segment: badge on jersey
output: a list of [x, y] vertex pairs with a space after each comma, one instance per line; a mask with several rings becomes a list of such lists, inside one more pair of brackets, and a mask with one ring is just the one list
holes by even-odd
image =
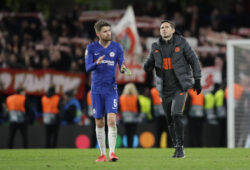
[[115, 55], [115, 53], [113, 52], [111, 52], [109, 53], [110, 57], [114, 57]]

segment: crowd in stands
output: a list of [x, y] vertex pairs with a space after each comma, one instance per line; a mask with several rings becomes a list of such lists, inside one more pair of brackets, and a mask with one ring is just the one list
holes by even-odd
[[[52, 15], [47, 19], [45, 24], [40, 22], [39, 18], [29, 17], [5, 17], [1, 20], [0, 27], [0, 67], [35, 69], [46, 69], [50, 68], [60, 70], [76, 72], [84, 72], [84, 49], [88, 43], [95, 40], [95, 34], [93, 28], [93, 22], [79, 22], [78, 18], [83, 8], [76, 8], [68, 13], [61, 13], [54, 15]], [[230, 34], [237, 34], [237, 30], [242, 27], [250, 27], [250, 23], [248, 18], [247, 7], [242, 4], [237, 2], [233, 8], [225, 14], [219, 9], [215, 7], [196, 4], [192, 5], [186, 7], [186, 11], [178, 11], [158, 9], [152, 1], [149, 1], [146, 10], [141, 10], [135, 6], [135, 14], [138, 15], [158, 17], [164, 19], [173, 19], [176, 23], [176, 30], [177, 30], [187, 37], [195, 37], [199, 39], [198, 44], [202, 46], [208, 43], [205, 38], [205, 34], [211, 30], [219, 32], [225, 31]], [[141, 38], [142, 46], [147, 37], [158, 37], [159, 33], [158, 28], [154, 29], [139, 29], [139, 34]], [[200, 56], [204, 66], [214, 64], [212, 54], [207, 54], [201, 53]], [[75, 40], [71, 40], [74, 38], [86, 38], [84, 42]], [[151, 50], [144, 46], [145, 51]], [[9, 11], [3, 10], [0, 12], [13, 12]]]

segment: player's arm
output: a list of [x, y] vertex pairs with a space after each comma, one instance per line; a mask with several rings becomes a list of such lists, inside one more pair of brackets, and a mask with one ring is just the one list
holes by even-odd
[[185, 39], [184, 49], [183, 49], [184, 51], [184, 55], [187, 61], [191, 66], [193, 71], [194, 78], [197, 79], [201, 79], [201, 68], [200, 63], [198, 57], [187, 41]]
[[120, 70], [120, 72], [125, 74], [126, 75], [131, 75], [132, 74], [130, 69], [127, 68], [125, 64], [122, 64]]
[[125, 59], [124, 60], [124, 55], [122, 47], [119, 45], [118, 46], [118, 62], [119, 68], [121, 73], [124, 73], [126, 69], [126, 67], [124, 63]]
[[152, 44], [151, 51], [144, 64], [144, 70], [147, 72], [149, 72], [153, 70], [155, 66], [155, 62], [153, 54], [154, 50], [155, 50], [154, 45], [155, 44]]
[[85, 56], [85, 63], [86, 71], [89, 72], [95, 70], [97, 66], [98, 65], [100, 64], [104, 57], [104, 56], [99, 57], [97, 61], [94, 62], [93, 52], [92, 54], [91, 49], [90, 51], [88, 46], [86, 49]]

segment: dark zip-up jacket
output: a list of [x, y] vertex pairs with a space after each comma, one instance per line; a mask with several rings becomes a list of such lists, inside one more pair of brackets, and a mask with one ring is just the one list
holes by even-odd
[[[200, 63], [197, 56], [184, 37], [180, 35], [176, 34], [174, 34], [172, 38], [173, 38], [174, 47], [172, 52], [173, 56], [171, 57], [172, 59], [172, 64], [174, 72], [179, 83], [180, 84], [183, 91], [187, 91], [188, 89], [193, 87], [194, 83], [194, 79], [201, 79], [201, 68]], [[163, 81], [164, 77], [163, 72], [164, 71], [163, 66], [163, 60], [162, 45], [161, 41], [165, 41], [161, 38], [160, 37], [158, 41], [153, 43], [152, 46], [150, 54], [146, 60], [144, 64], [144, 69], [147, 73], [148, 72], [152, 71], [155, 67], [156, 77], [156, 86], [158, 90], [162, 95], [166, 89], [163, 86]]]

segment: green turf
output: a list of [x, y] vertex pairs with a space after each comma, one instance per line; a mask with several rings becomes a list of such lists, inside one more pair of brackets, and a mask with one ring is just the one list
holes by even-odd
[[106, 162], [96, 163], [95, 160], [99, 154], [99, 150], [95, 149], [31, 149], [25, 150], [21, 149], [7, 150], [0, 150], [0, 170], [37, 170], [48, 169], [59, 170], [70, 169], [87, 170], [91, 169], [114, 170], [148, 170], [171, 169], [175, 170], [179, 169], [184, 170], [201, 170], [205, 169], [220, 170], [250, 169], [250, 149], [237, 149], [207, 148], [197, 149], [185, 148], [186, 158], [182, 159], [175, 159], [171, 158], [174, 149], [117, 149], [116, 152], [119, 157], [119, 162]]

